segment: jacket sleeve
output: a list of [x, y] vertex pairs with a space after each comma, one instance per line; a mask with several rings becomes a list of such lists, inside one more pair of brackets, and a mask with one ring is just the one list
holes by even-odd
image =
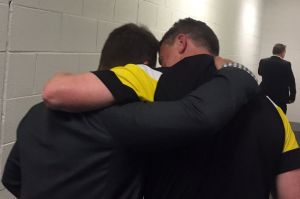
[[115, 106], [103, 111], [108, 112], [115, 117], [113, 119], [106, 117], [104, 122], [108, 129], [119, 142], [127, 147], [137, 150], [155, 150], [170, 149], [187, 145], [200, 139], [207, 135], [213, 134], [218, 130], [225, 126], [230, 119], [235, 115], [241, 106], [256, 94], [257, 90], [257, 83], [253, 77], [248, 73], [238, 68], [229, 67], [221, 69], [216, 77], [212, 80], [201, 86], [181, 100], [170, 102], [156, 102], [149, 104], [139, 102], [121, 106]]
[[294, 102], [295, 101], [296, 93], [296, 89], [295, 80], [292, 70], [290, 62], [289, 64], [289, 68], [288, 66], [289, 70], [288, 72], [289, 74], [289, 89], [290, 93], [289, 98], [290, 103]]
[[18, 198], [20, 197], [21, 181], [21, 177], [20, 162], [18, 146], [18, 140], [14, 145], [10, 153], [5, 166], [2, 178], [2, 182], [3, 184], [7, 189], [9, 191], [15, 196]]
[[262, 62], [264, 61], [260, 60], [258, 69], [258, 73], [261, 77], [263, 72], [262, 69], [263, 71], [262, 67], [263, 69]]

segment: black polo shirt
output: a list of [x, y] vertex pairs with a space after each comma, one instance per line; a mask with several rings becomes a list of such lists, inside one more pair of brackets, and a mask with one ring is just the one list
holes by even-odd
[[[276, 109], [264, 95], [260, 94], [243, 108], [231, 123], [216, 135], [205, 135], [202, 140], [198, 140], [192, 145], [174, 149], [170, 151], [156, 151], [148, 154], [148, 174], [145, 199], [171, 198], [169, 199], [190, 198], [268, 198], [271, 186], [277, 174], [300, 167], [300, 150], [293, 133], [285, 133], [289, 127], [285, 127], [286, 118], [281, 118]], [[213, 58], [207, 55], [198, 55], [187, 58], [176, 64], [174, 69], [165, 69], [164, 73], [159, 76], [155, 90], [154, 100], [165, 101], [179, 99], [200, 85], [211, 79], [216, 73]], [[99, 77], [109, 88], [113, 85], [115, 91], [111, 90], [118, 102], [123, 100], [122, 96], [116, 95], [116, 90], [120, 90], [124, 82], [116, 80], [119, 73], [111, 70], [110, 74], [96, 73]], [[134, 131], [144, 131], [138, 122], [132, 124], [128, 121], [129, 128], [124, 125], [113, 132], [129, 131], [135, 136]], [[294, 146], [289, 150], [285, 150], [286, 145], [290, 144], [285, 140], [290, 134], [293, 138]], [[116, 132], [116, 137], [121, 137], [128, 145], [128, 139]], [[117, 125], [113, 122], [107, 121], [108, 125]], [[127, 88], [136, 91], [130, 84]], [[138, 98], [137, 92], [131, 93]]]

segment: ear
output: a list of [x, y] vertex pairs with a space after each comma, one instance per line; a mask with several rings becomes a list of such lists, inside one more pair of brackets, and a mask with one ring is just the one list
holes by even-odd
[[178, 34], [176, 37], [176, 44], [177, 50], [179, 54], [183, 54], [186, 51], [188, 43], [187, 42], [187, 35], [183, 34]]

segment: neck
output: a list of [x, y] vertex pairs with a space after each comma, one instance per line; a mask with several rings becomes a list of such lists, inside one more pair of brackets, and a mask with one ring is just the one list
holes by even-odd
[[274, 54], [273, 56], [279, 57], [279, 58], [283, 59], [283, 56], [279, 54]]
[[182, 54], [180, 59], [178, 60], [180, 61], [186, 58], [191, 57], [197, 55], [201, 55], [205, 54], [210, 55], [212, 54], [210, 53], [206, 50], [198, 50], [200, 49], [196, 50], [196, 49], [194, 50], [187, 51], [183, 54]]
[[213, 55], [205, 48], [200, 46], [200, 47], [195, 45], [194, 43], [190, 41], [189, 44], [189, 48], [187, 48], [183, 55], [185, 57], [193, 56], [196, 55], [200, 54], [204, 54]]
[[197, 55], [205, 54], [214, 56], [210, 53], [208, 49], [198, 45], [194, 43], [191, 39], [187, 39], [186, 48], [180, 53], [178, 53], [178, 61], [180, 61], [185, 58]]

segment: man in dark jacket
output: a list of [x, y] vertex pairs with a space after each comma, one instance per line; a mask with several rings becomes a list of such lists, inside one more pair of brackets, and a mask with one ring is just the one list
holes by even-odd
[[259, 65], [258, 74], [262, 76], [262, 81], [260, 85], [262, 89], [265, 93], [267, 95], [286, 113], [287, 109], [287, 104], [293, 103], [295, 101], [296, 93], [295, 79], [292, 70], [290, 62], [285, 60], [284, 59], [286, 52], [286, 46], [282, 44], [275, 44], [273, 48], [273, 55], [269, 58], [261, 59]]

